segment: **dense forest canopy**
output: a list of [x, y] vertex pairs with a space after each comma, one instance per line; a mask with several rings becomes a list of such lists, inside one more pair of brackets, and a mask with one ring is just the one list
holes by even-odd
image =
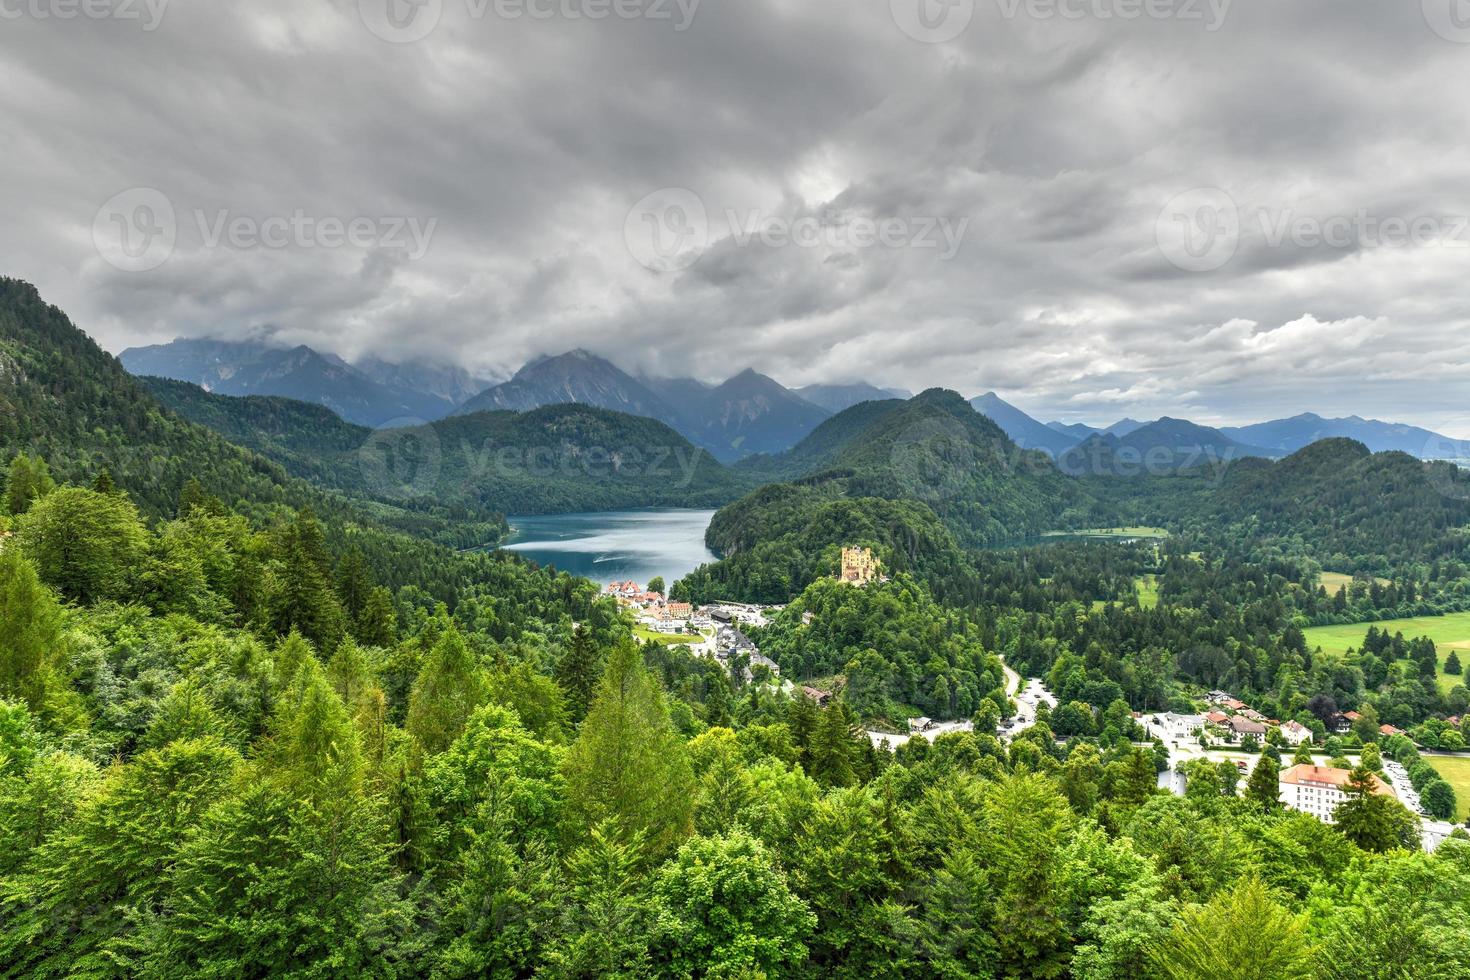
[[[756, 459], [681, 488], [731, 500], [708, 530], [723, 559], [674, 585], [675, 595], [782, 603], [751, 636], [781, 670], [731, 671], [684, 645], [638, 645], [633, 619], [593, 584], [504, 554], [461, 550], [494, 538], [502, 509], [543, 485], [548, 507], [613, 504], [648, 489], [635, 478], [484, 483], [446, 464], [446, 496], [398, 501], [358, 481], [356, 429], [308, 406], [271, 399], [218, 400], [188, 386], [136, 382], [24, 283], [0, 282], [0, 857], [0, 972], [7, 976], [987, 977], [1192, 978], [1224, 971], [1265, 978], [1464, 977], [1470, 957], [1470, 838], [1462, 832], [1423, 853], [1419, 818], [1376, 789], [1375, 773], [1400, 764], [1432, 813], [1459, 812], [1435, 754], [1465, 749], [1470, 695], [1434, 640], [1375, 624], [1470, 610], [1462, 473], [1332, 441], [1278, 462], [1243, 462], [1216, 485], [1191, 473], [1124, 480], [1060, 475], [946, 392], [860, 406], [824, 424], [794, 456]], [[1244, 787], [1231, 757], [1189, 762], [1179, 794], [1158, 788], [1170, 751], [1142, 730], [1146, 713], [1196, 710], [1221, 687], [1272, 719], [1298, 722], [1353, 771], [1334, 826], [1282, 806], [1274, 779], [1293, 751], [1268, 736]], [[568, 447], [666, 436], [614, 412], [551, 410], [459, 417], [435, 433], [527, 441], [557, 432]], [[1058, 702], [1017, 733], [1001, 729], [1019, 710], [1005, 669], [1044, 681]], [[954, 731], [880, 751], [864, 728], [899, 729], [917, 713], [953, 723]], [[873, 548], [884, 575], [863, 586], [834, 581], [842, 547]], [[1307, 630], [1329, 623], [1363, 630], [1345, 653], [1309, 644]], [[1059, 528], [1117, 530], [1096, 540], [1039, 538]], [[1122, 531], [1147, 522], [1168, 535]]]

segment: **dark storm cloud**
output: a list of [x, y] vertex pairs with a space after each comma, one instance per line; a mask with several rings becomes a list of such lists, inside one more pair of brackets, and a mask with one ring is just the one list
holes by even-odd
[[[183, 335], [275, 335], [338, 353], [441, 359], [500, 375], [532, 356], [584, 345], [635, 369], [720, 378], [749, 363], [791, 384], [829, 380], [1000, 392], [1040, 416], [1098, 421], [1172, 414], [1225, 423], [1305, 410], [1390, 416], [1470, 435], [1470, 303], [1463, 293], [1470, 235], [1455, 226], [1470, 209], [1463, 169], [1470, 119], [1470, 44], [1451, 41], [1434, 1], [1157, 2], [1167, 16], [1123, 19], [1131, 0], [975, 0], [970, 25], [947, 43], [925, 43], [904, 32], [903, 0], [670, 0], [675, 19], [583, 17], [599, 0], [559, 0], [552, 17], [499, 18], [494, 0], [439, 0], [440, 20], [422, 41], [391, 44], [368, 29], [357, 2], [154, 0], [157, 25], [116, 17], [58, 19], [59, 0], [4, 1], [0, 43], [5, 272], [30, 279], [111, 349]], [[122, 191], [157, 190], [172, 208], [175, 239], [163, 262], [107, 251], [119, 215], [140, 235], [162, 218]], [[686, 188], [700, 208], [633, 214], [636, 203], [664, 188]], [[643, 236], [657, 232], [688, 250], [664, 272]], [[1397, 220], [1431, 232], [1400, 244], [1374, 236]]]

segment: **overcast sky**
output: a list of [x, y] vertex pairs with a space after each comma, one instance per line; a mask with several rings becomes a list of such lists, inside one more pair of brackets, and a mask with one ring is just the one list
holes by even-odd
[[185, 336], [245, 337], [265, 332], [340, 354], [440, 360], [503, 376], [534, 355], [585, 346], [633, 370], [718, 379], [751, 365], [789, 384], [854, 380], [976, 394], [991, 389], [1040, 417], [1095, 421], [1174, 414], [1222, 424], [1314, 411], [1407, 420], [1470, 438], [1470, 98], [1470, 5], [1463, 0], [609, 0], [0, 0], [2, 271], [30, 280], [109, 350]]

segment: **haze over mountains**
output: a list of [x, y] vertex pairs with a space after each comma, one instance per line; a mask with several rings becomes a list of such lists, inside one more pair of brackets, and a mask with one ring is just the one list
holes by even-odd
[[[180, 339], [168, 344], [125, 350], [119, 358], [131, 374], [192, 382], [215, 394], [279, 396], [324, 406], [352, 423], [372, 427], [428, 422], [485, 411], [527, 411], [558, 404], [580, 404], [658, 420], [723, 462], [783, 453], [795, 446], [827, 419], [863, 402], [910, 399], [911, 392], [864, 383], [810, 385], [793, 390], [749, 368], [716, 386], [691, 378], [637, 377], [592, 352], [577, 350], [532, 361], [504, 383], [492, 384], [462, 369], [416, 364], [393, 364], [369, 356], [354, 364], [304, 346], [281, 348], [259, 341], [236, 342]], [[1419, 427], [1356, 417], [1329, 419], [1311, 413], [1252, 425], [1216, 429], [1174, 417], [1145, 422], [1126, 417], [1104, 428], [1078, 423], [1042, 422], [990, 392], [969, 402], [1023, 448], [1040, 450], [1077, 472], [1153, 453], [1160, 459], [1166, 454], [1182, 465], [1188, 460], [1286, 456], [1324, 438], [1356, 439], [1375, 452], [1394, 450], [1427, 459], [1470, 459], [1470, 445]]]
[[1470, 442], [1454, 439], [1419, 427], [1354, 417], [1327, 419], [1312, 413], [1247, 426], [1214, 428], [1169, 416], [1152, 422], [1123, 419], [1106, 428], [1052, 422], [1043, 424], [991, 392], [970, 401], [977, 411], [989, 416], [1022, 448], [1042, 450], [1060, 461], [1065, 469], [1075, 469], [1084, 458], [1113, 457], [1122, 449], [1135, 456], [1156, 452], [1221, 460], [1248, 457], [1284, 457], [1317, 442], [1334, 438], [1352, 439], [1365, 445], [1371, 452], [1399, 451], [1423, 459], [1470, 459]]

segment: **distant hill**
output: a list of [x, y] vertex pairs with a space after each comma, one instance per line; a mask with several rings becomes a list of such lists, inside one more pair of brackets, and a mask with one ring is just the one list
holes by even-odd
[[1079, 442], [1093, 435], [1100, 434], [1103, 430], [1081, 423], [1074, 423], [1068, 424], [1057, 421], [1046, 422], [1047, 427], [1059, 433], [1070, 436]]
[[553, 404], [585, 404], [662, 421], [722, 461], [733, 461], [749, 455], [779, 452], [795, 444], [830, 414], [763, 375], [748, 370], [713, 388], [693, 379], [638, 379], [590, 352], [580, 350], [530, 363], [507, 382], [489, 389], [461, 405], [456, 414], [505, 409], [520, 411]]
[[1027, 449], [1041, 450], [1054, 456], [1076, 445], [1080, 439], [1042, 423], [990, 392], [970, 401], [973, 408], [997, 424], [1017, 445]]
[[1241, 442], [1261, 446], [1283, 455], [1295, 452], [1317, 441], [1333, 438], [1348, 438], [1363, 444], [1372, 452], [1399, 451], [1423, 459], [1470, 459], [1470, 442], [1452, 439], [1416, 426], [1364, 419], [1358, 416], [1330, 419], [1311, 413], [1305, 413], [1294, 417], [1246, 426], [1220, 429], [1222, 433]]
[[722, 459], [736, 459], [748, 455], [779, 452], [796, 444], [830, 415], [828, 411], [805, 400], [768, 377], [748, 369], [709, 391], [702, 405], [702, 418], [698, 420], [698, 441]]
[[903, 389], [879, 388], [867, 383], [857, 383], [842, 385], [815, 384], [795, 389], [795, 393], [804, 399], [835, 414], [865, 401], [878, 401], [896, 399], [907, 400], [913, 397], [913, 393]]
[[558, 356], [539, 359], [526, 365], [508, 381], [485, 390], [461, 404], [454, 414], [465, 415], [486, 411], [506, 410], [520, 412], [556, 404], [579, 404], [657, 419], [670, 423], [678, 417], [674, 408], [639, 381], [609, 362], [584, 350], [575, 350]]
[[[751, 486], [661, 422], [583, 405], [548, 406], [523, 413], [504, 411], [455, 416], [422, 426], [378, 431], [348, 423], [323, 408], [285, 399], [213, 395], [194, 385], [161, 379], [143, 379], [159, 399], [175, 411], [277, 461], [293, 474], [345, 492], [374, 496], [409, 490], [447, 506], [516, 514], [552, 513], [659, 506], [719, 506]], [[401, 446], [417, 454], [422, 465], [410, 470], [382, 470], [375, 455]]]
[[1244, 444], [1230, 438], [1218, 430], [1187, 421], [1167, 417], [1133, 430], [1123, 437], [1100, 432], [1058, 455], [1058, 464], [1062, 471], [1076, 476], [1093, 475], [1136, 476], [1147, 474], [1158, 475], [1182, 470], [1220, 468], [1238, 459], [1276, 455], [1268, 450]]
[[374, 362], [373, 370], [388, 382], [377, 380], [335, 356], [321, 354], [308, 347], [280, 348], [259, 342], [238, 342], [179, 338], [167, 344], [124, 350], [119, 359], [131, 374], [191, 382], [218, 394], [278, 396], [325, 406], [349, 421], [373, 427], [401, 419], [433, 420], [447, 415], [453, 408], [454, 402], [395, 378], [382, 362]]

